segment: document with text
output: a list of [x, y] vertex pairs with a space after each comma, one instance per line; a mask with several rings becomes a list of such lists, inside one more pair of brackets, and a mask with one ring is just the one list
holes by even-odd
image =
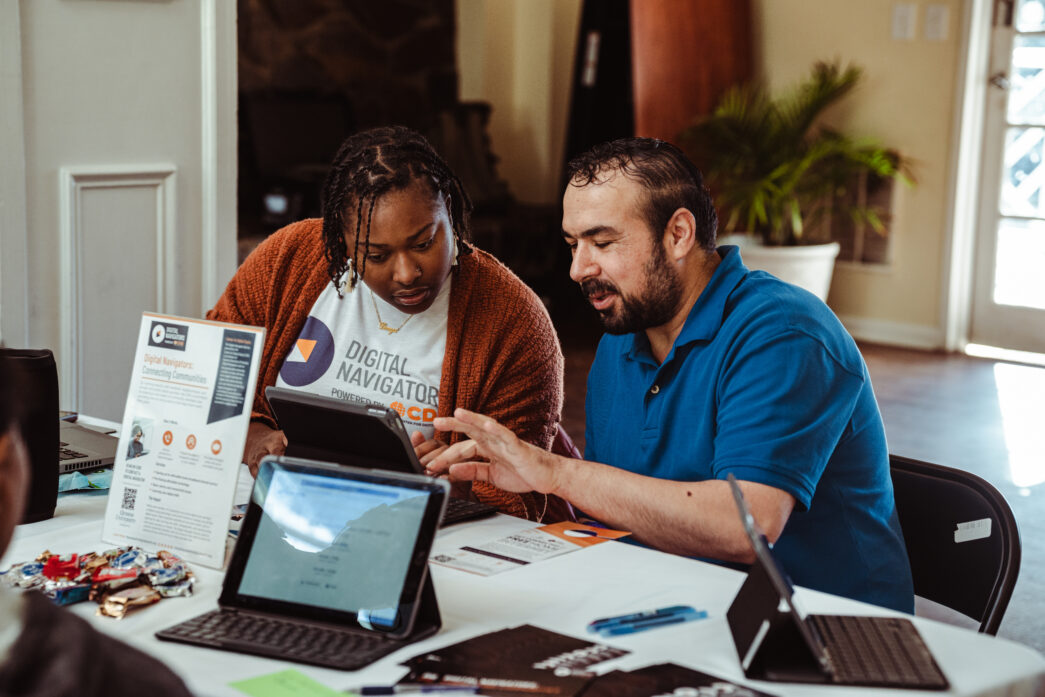
[[220, 569], [224, 564], [229, 520], [251, 412], [264, 337], [262, 328], [143, 313], [103, 528], [103, 542], [168, 549], [189, 561]]
[[626, 537], [632, 533], [568, 521], [556, 523], [527, 529], [480, 544], [464, 546], [459, 549], [431, 555], [429, 562], [483, 576], [488, 576], [605, 542]]

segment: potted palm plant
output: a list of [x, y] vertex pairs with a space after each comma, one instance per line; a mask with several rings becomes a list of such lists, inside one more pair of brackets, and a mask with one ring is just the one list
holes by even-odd
[[[861, 68], [818, 61], [808, 78], [775, 99], [761, 82], [739, 85], [727, 90], [711, 114], [701, 118], [680, 134], [680, 144], [705, 174], [719, 210], [725, 233], [744, 233], [743, 238], [728, 234], [722, 241], [741, 244], [741, 254], [749, 268], [764, 268], [825, 298], [839, 245], [830, 240], [831, 216], [846, 216], [884, 235], [884, 212], [862, 202], [848, 191], [866, 177], [912, 182], [908, 162], [897, 153], [868, 139], [856, 139], [821, 123], [824, 111], [850, 93], [863, 77]], [[797, 277], [788, 269], [795, 260], [802, 262]], [[819, 273], [804, 267], [811, 264], [820, 268]]]

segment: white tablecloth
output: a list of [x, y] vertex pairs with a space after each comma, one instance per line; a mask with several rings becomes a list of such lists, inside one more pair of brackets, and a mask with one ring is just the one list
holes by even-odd
[[[724, 615], [745, 576], [736, 571], [619, 542], [607, 542], [486, 578], [433, 564], [432, 573], [444, 624], [436, 636], [409, 646], [358, 672], [343, 672], [156, 640], [153, 632], [216, 607], [224, 573], [196, 565], [197, 585], [193, 598], [170, 598], [118, 620], [94, 615], [96, 605], [84, 602], [70, 608], [100, 629], [160, 658], [183, 677], [195, 694], [243, 696], [227, 683], [293, 668], [335, 689], [396, 682], [407, 672], [399, 663], [425, 650], [444, 646], [488, 631], [527, 623], [587, 639], [584, 626], [594, 618], [683, 603], [708, 611], [710, 618], [602, 641], [628, 649], [633, 653], [603, 666], [626, 669], [670, 661], [780, 695], [824, 694], [897, 695], [899, 691], [751, 682], [744, 679]], [[950, 695], [1032, 695], [1045, 693], [1045, 657], [1023, 645], [916, 617], [915, 621], [952, 687]], [[101, 532], [105, 493], [63, 494], [53, 519], [17, 528], [12, 543], [1, 561], [2, 566], [34, 558], [46, 549], [54, 553], [102, 551]], [[535, 525], [513, 517], [497, 517], [449, 527], [438, 533], [435, 553], [483, 542]], [[807, 610], [822, 613], [886, 614], [890, 611], [814, 591], [798, 591]], [[244, 469], [238, 500], [245, 500], [251, 479]]]

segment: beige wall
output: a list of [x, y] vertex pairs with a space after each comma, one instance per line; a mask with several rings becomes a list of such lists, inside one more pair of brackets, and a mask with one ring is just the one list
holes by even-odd
[[917, 337], [912, 343], [932, 344], [934, 335], [941, 335], [941, 299], [948, 229], [948, 188], [952, 160], [951, 145], [956, 122], [956, 96], [963, 9], [961, 0], [933, 0], [932, 4], [949, 7], [949, 36], [943, 41], [925, 39], [926, 2], [917, 2], [917, 39], [896, 41], [891, 37], [893, 0], [842, 2], [835, 0], [755, 0], [756, 35], [761, 35], [761, 69], [772, 87], [782, 87], [804, 76], [815, 60], [840, 58], [865, 68], [865, 83], [832, 116], [833, 121], [854, 134], [873, 137], [913, 159], [918, 183], [914, 189], [898, 188], [892, 228], [892, 265], [883, 269], [839, 264], [828, 303], [848, 323], [872, 329], [863, 333]]
[[[179, 2], [66, 2], [62, 0], [2, 0], [5, 33], [16, 27], [19, 49], [14, 61], [5, 50], [0, 82], [5, 101], [0, 120], [11, 125], [22, 115], [21, 142], [10, 144], [24, 167], [0, 177], [0, 207], [18, 204], [19, 216], [4, 214], [1, 232], [4, 341], [16, 347], [51, 348], [58, 360], [62, 407], [116, 420], [122, 413], [141, 313], [149, 310], [197, 317], [215, 301], [235, 268], [235, 94], [235, 5], [224, 0], [183, 0]], [[19, 255], [19, 265], [7, 263], [8, 252]]]
[[[828, 302], [857, 336], [888, 342], [935, 347], [943, 344], [942, 311], [950, 200], [948, 194], [956, 118], [962, 23], [966, 0], [914, 1], [917, 19], [915, 40], [894, 40], [891, 35], [894, 0], [753, 0], [756, 67], [776, 89], [803, 77], [817, 59], [852, 61], [866, 69], [863, 86], [831, 114], [831, 121], [857, 134], [876, 138], [913, 159], [918, 183], [913, 190], [898, 186], [892, 228], [892, 264], [881, 268], [839, 264]], [[458, 0], [459, 61], [462, 99], [485, 99], [494, 105], [491, 130], [494, 151], [502, 158], [499, 169], [519, 200], [549, 203], [559, 198], [557, 175], [568, 113], [570, 77], [580, 9], [579, 0]], [[925, 39], [926, 8], [931, 4], [946, 6], [950, 14], [946, 40]]]
[[457, 0], [458, 58], [461, 100], [487, 100], [493, 107], [489, 129], [493, 151], [500, 159], [498, 171], [518, 200], [529, 203], [553, 203], [560, 198], [559, 180], [569, 104], [574, 49], [580, 12], [580, 0]]

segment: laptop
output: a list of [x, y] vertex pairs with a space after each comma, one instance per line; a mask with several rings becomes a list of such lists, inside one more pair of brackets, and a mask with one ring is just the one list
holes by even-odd
[[756, 560], [726, 615], [745, 675], [752, 679], [933, 690], [946, 690], [948, 683], [913, 623], [904, 617], [819, 615], [805, 613], [794, 596], [792, 584], [750, 512], [736, 479], [730, 474], [728, 479], [746, 533], [756, 554]]
[[[393, 471], [423, 475], [426, 471], [419, 461], [398, 413], [388, 407], [352, 403], [296, 390], [269, 386], [265, 393], [277, 421], [288, 441], [286, 452], [287, 456], [307, 458], [359, 467], [387, 469]], [[443, 526], [496, 514], [496, 507], [476, 501], [451, 497], [442, 522]]]
[[60, 421], [58, 457], [58, 470], [59, 474], [93, 469], [113, 465], [119, 441], [117, 437], [88, 428], [75, 423]]
[[261, 461], [249, 505], [224, 581], [218, 609], [155, 633], [161, 639], [347, 670], [356, 670], [408, 644], [434, 634], [442, 624], [426, 564], [450, 487], [444, 480], [378, 470], [369, 470], [294, 458], [268, 456]]

